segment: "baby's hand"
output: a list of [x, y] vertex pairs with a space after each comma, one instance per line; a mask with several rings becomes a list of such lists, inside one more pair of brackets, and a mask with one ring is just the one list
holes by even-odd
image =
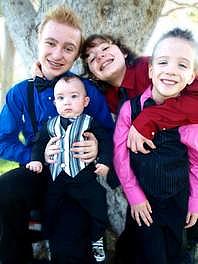
[[97, 163], [95, 167], [96, 167], [96, 170], [94, 172], [100, 176], [107, 176], [107, 175], [109, 171], [109, 167], [103, 164]]
[[37, 161], [33, 161], [29, 162], [27, 165], [26, 163], [26, 168], [32, 171], [37, 173], [41, 173], [43, 168], [43, 166], [41, 162]]

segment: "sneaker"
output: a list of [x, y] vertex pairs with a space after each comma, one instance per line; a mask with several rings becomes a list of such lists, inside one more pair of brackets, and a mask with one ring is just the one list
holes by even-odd
[[105, 260], [105, 253], [104, 249], [103, 238], [101, 237], [98, 241], [94, 242], [92, 242], [92, 250], [94, 257], [96, 261], [97, 262], [101, 262]]

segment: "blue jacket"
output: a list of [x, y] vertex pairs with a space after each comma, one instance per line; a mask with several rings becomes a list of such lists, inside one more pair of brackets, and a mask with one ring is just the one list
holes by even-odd
[[[31, 160], [32, 143], [35, 137], [31, 123], [31, 120], [29, 114], [28, 101], [27, 96], [28, 80], [24, 80], [11, 88], [6, 97], [6, 103], [3, 108], [0, 115], [0, 158], [15, 161], [21, 164], [25, 164]], [[92, 116], [105, 127], [113, 131], [114, 124], [110, 113], [104, 97], [97, 89], [95, 85], [90, 81], [86, 79], [82, 79], [86, 87], [87, 93], [90, 98], [90, 103], [84, 112]], [[42, 127], [43, 123], [58, 114], [53, 103], [54, 98], [53, 93], [53, 88], [49, 87], [41, 91], [38, 91], [34, 84], [34, 99], [36, 120], [38, 129]], [[21, 131], [24, 137], [24, 142], [20, 142], [19, 135]]]

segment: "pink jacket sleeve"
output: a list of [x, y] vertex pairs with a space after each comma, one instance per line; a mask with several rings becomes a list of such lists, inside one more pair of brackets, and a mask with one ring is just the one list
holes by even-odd
[[146, 201], [146, 198], [144, 193], [139, 185], [137, 180], [130, 166], [130, 161], [129, 150], [127, 147], [127, 139], [129, 131], [131, 124], [131, 113], [130, 100], [124, 103], [121, 109], [117, 119], [116, 126], [114, 134], [114, 166], [117, 174], [119, 178], [123, 189], [129, 203], [131, 205], [142, 203]]
[[186, 145], [188, 149], [188, 153], [190, 169], [189, 178], [190, 188], [190, 192], [188, 206], [188, 211], [191, 213], [198, 213], [198, 124], [193, 124], [195, 125], [189, 125], [180, 127], [179, 130], [181, 137], [181, 141]]

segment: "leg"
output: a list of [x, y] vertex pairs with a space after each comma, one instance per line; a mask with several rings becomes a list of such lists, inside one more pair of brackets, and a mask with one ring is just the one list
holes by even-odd
[[114, 261], [115, 264], [124, 264], [122, 263], [128, 264], [135, 263], [134, 260], [136, 252], [136, 243], [132, 244], [133, 242], [135, 233], [134, 232], [134, 227], [132, 219], [131, 214], [130, 206], [128, 206], [127, 210], [125, 227], [124, 230], [118, 238], [116, 244], [115, 248]]
[[92, 236], [91, 238], [94, 242], [100, 239], [104, 234], [106, 229], [109, 224], [107, 212], [106, 191], [96, 180], [93, 175], [93, 180], [83, 183], [79, 183], [74, 185], [68, 186], [68, 190], [67, 192], [69, 196], [73, 198], [73, 200], [77, 201], [84, 210], [90, 215], [91, 223], [91, 228]]
[[[90, 250], [90, 218], [84, 209], [76, 202], [67, 196], [62, 193], [61, 195], [61, 181], [57, 182], [50, 185], [48, 195], [46, 201], [46, 227], [49, 240], [52, 259], [52, 264], [91, 264], [91, 258], [87, 255]], [[47, 220], [51, 219], [51, 221]]]
[[168, 263], [171, 264], [179, 264], [181, 263], [183, 250], [182, 243], [182, 228], [181, 231], [180, 230], [179, 234], [175, 234], [175, 229], [174, 231], [169, 228], [166, 228], [165, 232], [167, 253]]
[[135, 236], [135, 237], [137, 245], [136, 249], [138, 250], [137, 259], [137, 263], [140, 264], [142, 263], [147, 264], [168, 264], [166, 250], [166, 244], [164, 232], [164, 228], [154, 223], [149, 227], [143, 224], [140, 228], [135, 222], [136, 227]]
[[0, 177], [0, 206], [1, 228], [0, 253], [0, 260], [4, 264], [20, 264], [27, 263], [27, 260], [31, 258], [31, 243], [28, 238], [28, 227], [29, 213], [32, 208], [36, 208], [40, 201], [41, 195], [43, 188], [43, 176], [37, 175], [22, 167], [20, 167], [5, 174]]

